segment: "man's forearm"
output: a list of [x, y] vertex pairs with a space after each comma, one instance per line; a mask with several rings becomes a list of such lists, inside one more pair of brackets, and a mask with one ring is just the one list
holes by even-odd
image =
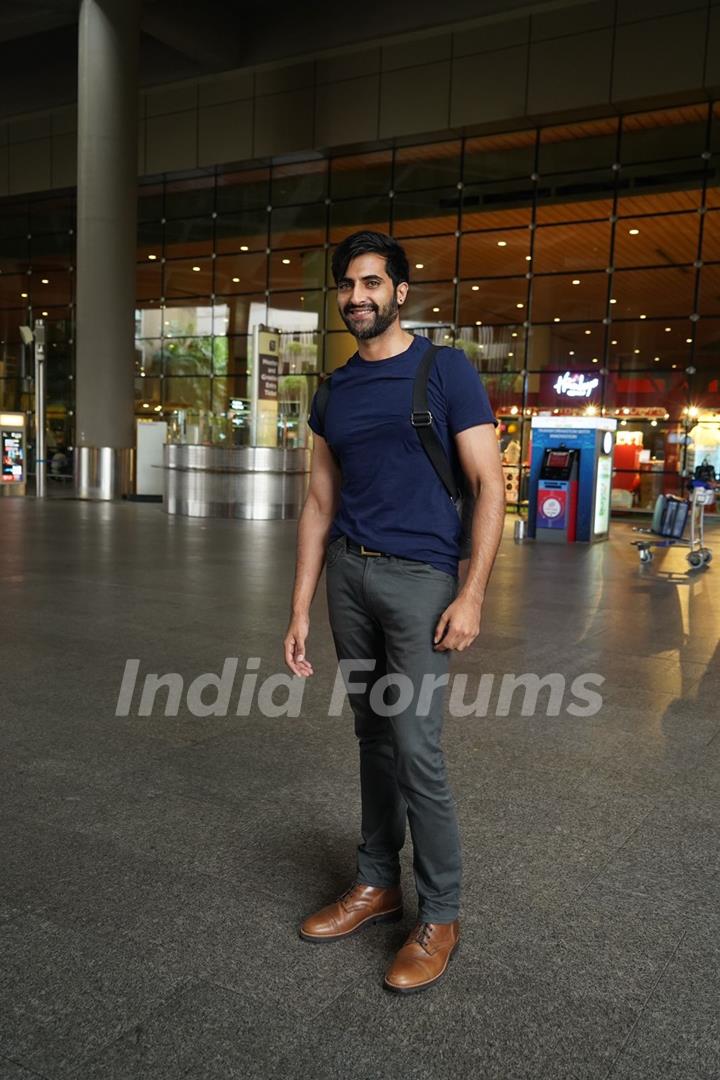
[[459, 595], [481, 606], [503, 532], [505, 513], [505, 493], [502, 484], [484, 483], [477, 496], [472, 519], [472, 547], [468, 570]]
[[296, 568], [291, 607], [293, 614], [306, 615], [309, 611], [323, 567], [328, 536], [334, 515], [323, 512], [312, 501], [306, 501], [298, 523]]

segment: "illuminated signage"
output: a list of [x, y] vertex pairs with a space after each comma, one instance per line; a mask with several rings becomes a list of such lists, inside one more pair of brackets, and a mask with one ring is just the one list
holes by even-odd
[[573, 373], [566, 371], [563, 375], [559, 376], [553, 387], [558, 394], [574, 398], [589, 398], [592, 393], [599, 385], [599, 378], [593, 378], [586, 379], [584, 373]]
[[24, 479], [24, 438], [22, 430], [3, 430], [0, 438], [1, 446], [1, 463], [0, 483], [22, 483]]

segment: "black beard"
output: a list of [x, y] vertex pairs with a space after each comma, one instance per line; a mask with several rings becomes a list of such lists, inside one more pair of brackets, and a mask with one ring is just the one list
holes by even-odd
[[345, 312], [341, 310], [341, 316], [350, 333], [359, 340], [369, 340], [382, 334], [390, 327], [398, 316], [399, 308], [396, 296], [394, 294], [392, 298], [384, 308], [380, 309], [375, 304], [371, 304], [374, 314], [374, 318], [369, 319], [358, 328], [354, 328], [351, 318], [346, 317]]

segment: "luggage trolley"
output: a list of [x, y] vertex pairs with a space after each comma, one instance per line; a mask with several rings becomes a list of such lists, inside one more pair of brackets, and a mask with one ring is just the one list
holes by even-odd
[[[653, 536], [652, 540], [635, 540], [631, 543], [637, 547], [640, 561], [647, 564], [653, 560], [653, 547], [667, 548], [673, 546], [680, 546], [689, 548], [686, 558], [691, 567], [695, 569], [710, 562], [712, 558], [712, 551], [704, 545], [704, 507], [713, 501], [715, 491], [720, 489], [720, 485], [711, 481], [693, 479], [690, 483], [689, 498], [683, 499], [670, 495], [659, 495], [656, 501], [650, 530], [635, 527], [632, 531]], [[690, 522], [689, 539], [684, 537], [688, 518]]]

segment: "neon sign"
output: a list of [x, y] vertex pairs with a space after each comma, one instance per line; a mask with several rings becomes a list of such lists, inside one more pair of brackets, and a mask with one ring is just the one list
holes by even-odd
[[586, 379], [584, 373], [573, 373], [566, 371], [563, 375], [559, 376], [553, 387], [558, 394], [570, 397], [589, 398], [592, 393], [599, 385], [599, 378], [593, 378]]

